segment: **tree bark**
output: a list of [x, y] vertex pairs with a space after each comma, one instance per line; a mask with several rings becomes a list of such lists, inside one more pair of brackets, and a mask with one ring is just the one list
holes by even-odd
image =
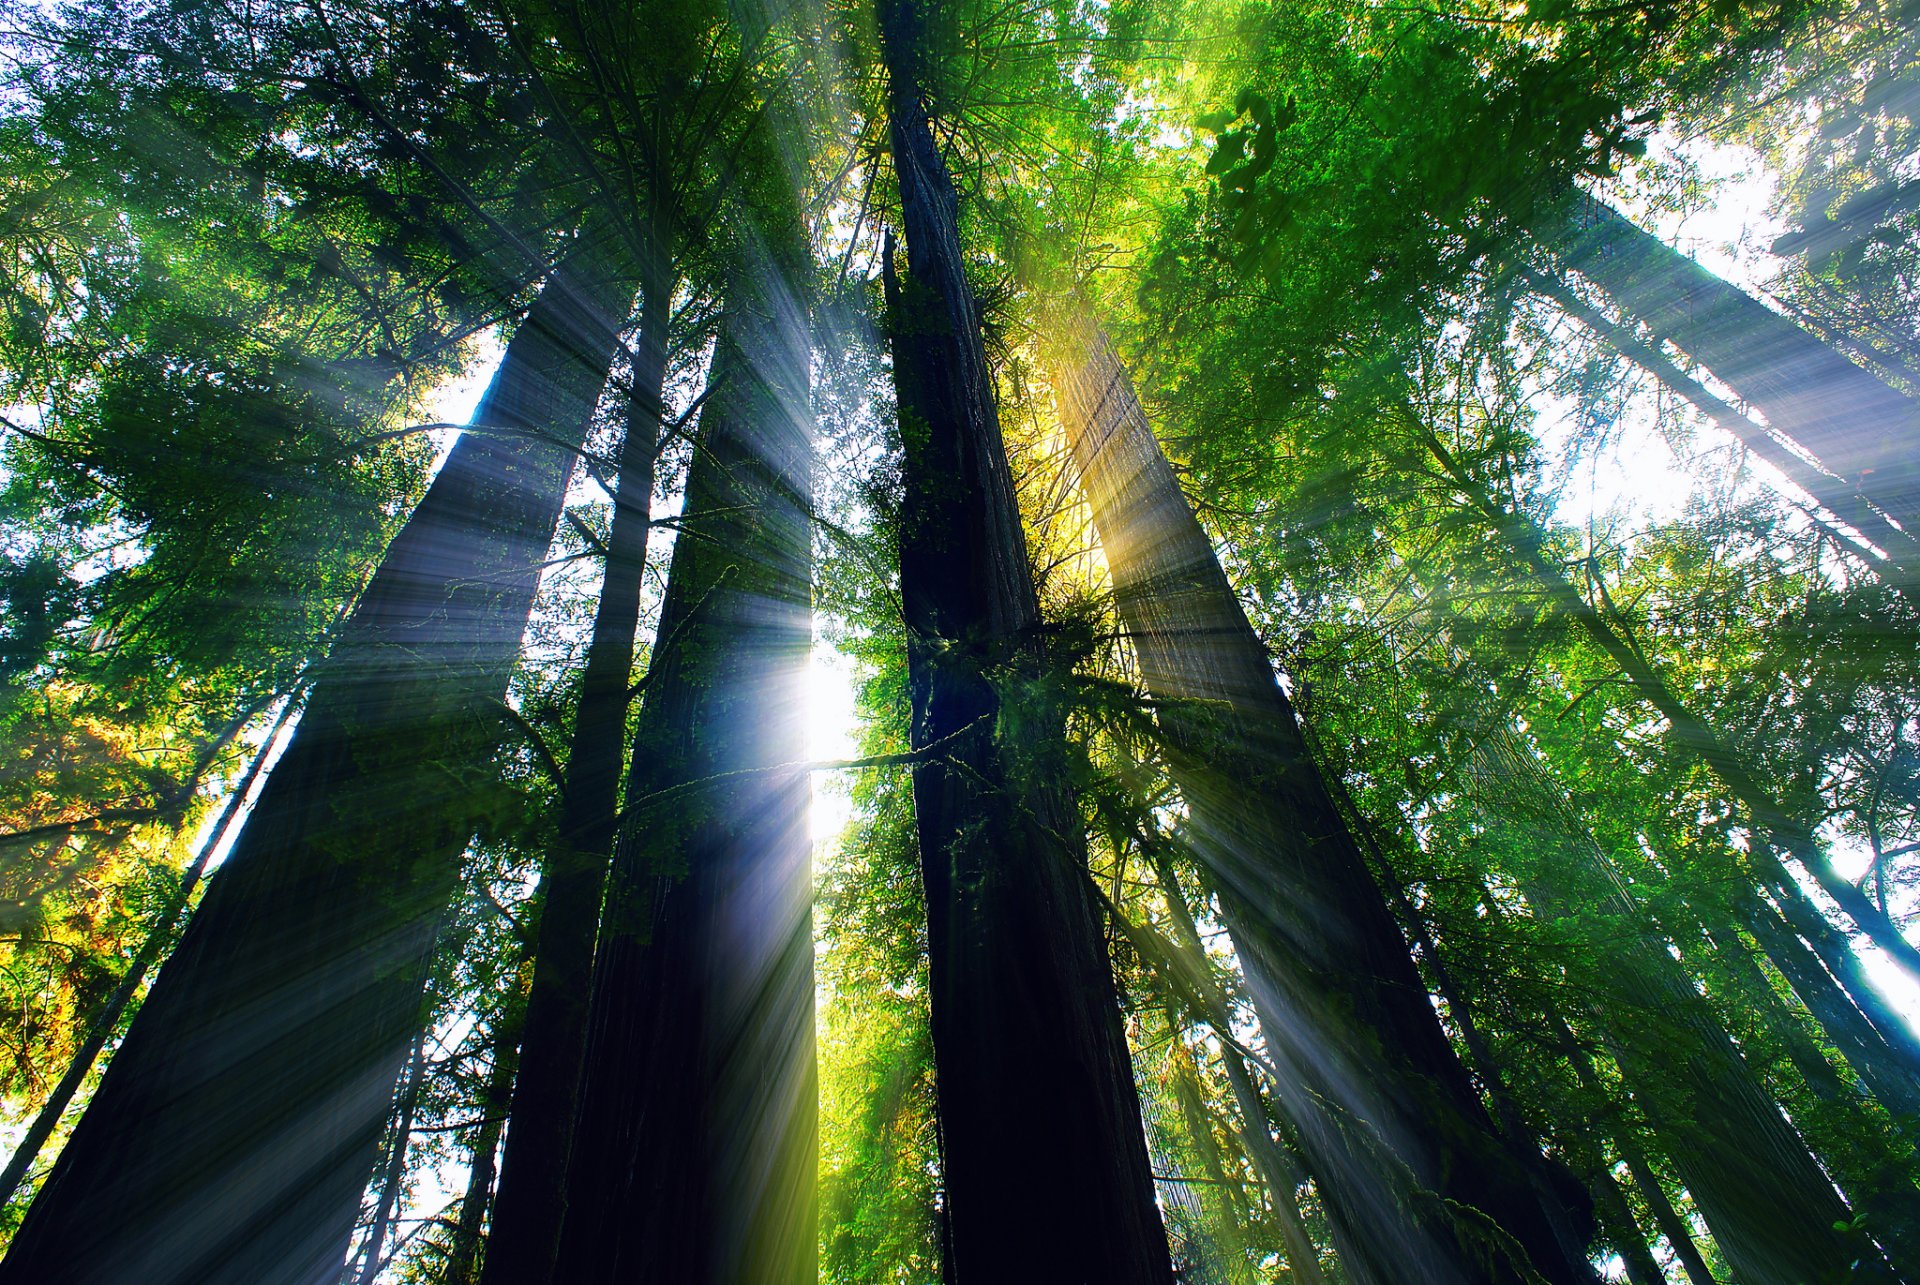
[[168, 960], [0, 1268], [7, 1285], [77, 1282], [220, 1285], [331, 1281], [338, 1273], [410, 1040], [423, 1021], [422, 996], [434, 931], [455, 888], [505, 691], [577, 450], [610, 363], [633, 287], [608, 271], [596, 244], [553, 275], [514, 336], [469, 432], [463, 436], [386, 556], [316, 680], [301, 723], [176, 950]]
[[814, 1184], [817, 1124], [804, 678], [811, 644], [810, 408], [805, 304], [785, 287], [798, 277], [775, 272], [735, 283], [718, 345], [644, 699], [593, 983], [590, 1035], [557, 1278], [568, 1281], [629, 1280], [677, 1285], [798, 1285], [816, 1278]]
[[547, 859], [519, 1074], [514, 1084], [511, 1117], [482, 1280], [486, 1285], [541, 1285], [552, 1280], [565, 1209], [567, 1167], [584, 1053], [595, 941], [614, 834], [650, 522], [650, 500], [664, 425], [663, 388], [668, 357], [670, 274], [657, 268], [643, 287], [641, 319], [601, 588], [586, 658], [569, 751], [555, 848]]
[[888, 253], [888, 309], [902, 440], [901, 581], [912, 711], [913, 791], [928, 915], [931, 1019], [952, 1285], [1027, 1280], [1169, 1285], [1173, 1269], [1155, 1198], [1139, 1103], [1094, 889], [1087, 878], [1084, 826], [1059, 770], [1065, 718], [1049, 694], [1050, 665], [975, 301], [959, 236], [956, 194], [922, 100], [920, 61], [928, 23], [923, 0], [880, 0], [892, 154], [900, 188], [910, 274], [899, 282]]
[[1278, 1096], [1328, 1208], [1340, 1259], [1355, 1282], [1474, 1282], [1524, 1279], [1529, 1267], [1552, 1281], [1591, 1282], [1591, 1266], [1561, 1243], [1534, 1183], [1533, 1167], [1502, 1140], [1441, 1028], [1386, 903], [1312, 761], [1291, 706], [1158, 446], [1122, 367], [1094, 326], [1075, 318], [1056, 378], [1056, 393], [1126, 626], [1169, 746], [1173, 772], [1191, 811], [1196, 854], [1208, 871], [1246, 973], [1271, 1056], [1284, 1081]]
[[[1266, 1100], [1258, 1090], [1240, 1050], [1231, 1045], [1231, 1025], [1223, 998], [1208, 994], [1208, 1012], [1203, 1015], [1223, 1042], [1222, 1059], [1242, 1120], [1242, 1137], [1250, 1156], [1269, 1189], [1291, 1274], [1305, 1285], [1325, 1285], [1318, 1252], [1309, 1235], [1298, 1204], [1297, 1191], [1304, 1177], [1289, 1151], [1273, 1136]], [[1166, 853], [1148, 854], [1164, 893], [1177, 932], [1179, 948], [1198, 960], [1206, 958], [1198, 927], [1190, 914], [1176, 873]]]
[[1902, 594], [1912, 594], [1920, 584], [1920, 539], [1892, 523], [1848, 484], [1807, 462], [1770, 435], [1766, 429], [1690, 377], [1653, 345], [1579, 298], [1561, 280], [1529, 271], [1522, 271], [1529, 288], [1552, 301], [1673, 392], [1689, 402], [1805, 492], [1812, 499], [1885, 552], [1883, 558], [1861, 549], [1866, 564]]
[[[493, 1033], [493, 1064], [479, 1104], [483, 1117], [471, 1149], [468, 1183], [457, 1212], [442, 1285], [471, 1285], [479, 1279], [482, 1261], [483, 1232], [494, 1187], [499, 1145], [508, 1114], [520, 1058], [526, 1001], [518, 989], [508, 999]], [[522, 960], [520, 985], [530, 985], [530, 961]]]
[[398, 1108], [387, 1147], [387, 1163], [380, 1182], [381, 1195], [362, 1250], [356, 1285], [374, 1285], [382, 1269], [386, 1243], [398, 1208], [400, 1192], [404, 1183], [406, 1154], [411, 1138], [425, 1066], [427, 1033], [423, 1030], [415, 1037], [415, 1047], [399, 1096]]
[[1799, 446], [1828, 472], [1849, 483], [1908, 532], [1920, 536], [1920, 403], [1893, 389], [1796, 325], [1637, 226], [1602, 201], [1570, 189], [1540, 206], [1527, 218], [1527, 227], [1565, 269], [1576, 271], [1606, 293], [1619, 307], [1697, 361], [1764, 414], [1772, 431]]
[[[1693, 1285], [1718, 1285], [1693, 1240], [1690, 1227], [1673, 1207], [1627, 1122], [1616, 1118], [1607, 1124], [1620, 1159], [1626, 1164], [1655, 1221]], [[1607, 1103], [1617, 1117], [1617, 1108], [1601, 1082], [1586, 1048], [1557, 1010], [1548, 1010], [1547, 1017], [1581, 1085], [1595, 1099]], [[1594, 1121], [1596, 1132], [1602, 1123]]]

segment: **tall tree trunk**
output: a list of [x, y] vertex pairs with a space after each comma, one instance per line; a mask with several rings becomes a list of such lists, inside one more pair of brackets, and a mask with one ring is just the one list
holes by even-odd
[[[506, 1002], [493, 1034], [493, 1062], [478, 1105], [483, 1114], [470, 1154], [468, 1182], [456, 1214], [442, 1285], [474, 1285], [481, 1273], [483, 1234], [494, 1187], [499, 1146], [508, 1115], [522, 1049], [526, 999], [518, 987]], [[530, 986], [531, 959], [521, 962], [519, 986]]]
[[339, 1270], [411, 1038], [423, 1020], [422, 996], [434, 931], [454, 890], [472, 822], [467, 803], [485, 778], [502, 701], [579, 444], [608, 370], [633, 285], [609, 274], [595, 245], [551, 278], [518, 330], [474, 418], [491, 431], [465, 433], [387, 554], [316, 680], [301, 723], [177, 948], [168, 960], [0, 1268], [6, 1285], [63, 1282], [224, 1285], [331, 1281]]
[[173, 939], [174, 931], [186, 914], [212, 855], [218, 848], [256, 782], [283, 728], [298, 707], [298, 692], [289, 693], [282, 708], [195, 857], [182, 874], [173, 896], [91, 1025], [62, 1076], [15, 1149], [0, 1176], [0, 1209], [11, 1204], [39, 1155], [144, 982], [147, 974]]
[[412, 1138], [415, 1117], [425, 1070], [427, 1033], [424, 1029], [417, 1034], [407, 1073], [399, 1092], [398, 1107], [387, 1144], [387, 1163], [380, 1180], [380, 1197], [362, 1249], [359, 1270], [355, 1273], [343, 1273], [342, 1280], [353, 1279], [356, 1285], [373, 1285], [382, 1270], [387, 1241], [398, 1209], [401, 1190], [404, 1184], [406, 1155]]
[[888, 253], [888, 310], [904, 457], [900, 564], [914, 748], [913, 792], [928, 916], [930, 1008], [953, 1285], [1018, 1280], [1103, 1281], [1123, 1285], [1171, 1282], [1172, 1260], [1157, 1208], [1139, 1103], [1095, 894], [1086, 871], [1085, 830], [1056, 762], [1065, 720], [1045, 695], [1049, 659], [981, 330], [958, 228], [958, 199], [922, 100], [921, 60], [929, 26], [923, 0], [880, 0], [893, 160], [900, 188], [910, 274], [899, 282]]
[[1582, 1138], [1576, 1141], [1580, 1161], [1588, 1173], [1587, 1185], [1594, 1197], [1597, 1217], [1606, 1243], [1621, 1259], [1631, 1285], [1668, 1285], [1667, 1280], [1637, 1224], [1618, 1181], [1602, 1157], [1596, 1139]]
[[[1618, 1118], [1618, 1108], [1601, 1082], [1585, 1043], [1578, 1038], [1558, 1010], [1548, 1009], [1547, 1019], [1582, 1087], [1597, 1101], [1605, 1103], [1615, 1117], [1604, 1125], [1611, 1134], [1617, 1154], [1627, 1166], [1658, 1227], [1694, 1285], [1718, 1285], [1693, 1239], [1690, 1228], [1672, 1205], [1634, 1135], [1632, 1125]], [[1603, 1121], [1593, 1121], [1596, 1132]]]
[[1525, 827], [1535, 867], [1511, 872], [1538, 913], [1551, 920], [1583, 920], [1590, 926], [1583, 937], [1602, 944], [1591, 972], [1603, 989], [1595, 1014], [1625, 1075], [1738, 1279], [1755, 1285], [1791, 1285], [1847, 1272], [1855, 1251], [1833, 1228], [1851, 1216], [1829, 1179], [1726, 1033], [1583, 826], [1563, 808], [1530, 751], [1501, 729], [1481, 740], [1467, 771], [1484, 798], [1498, 801], [1502, 821]]
[[656, 269], [642, 288], [641, 322], [600, 591], [576, 709], [555, 847], [546, 864], [523, 1046], [482, 1281], [489, 1285], [542, 1285], [551, 1280], [565, 1211], [566, 1174], [584, 1053], [595, 941], [615, 827], [650, 520], [650, 499], [664, 424], [663, 388], [668, 357], [670, 273]]
[[1903, 593], [1913, 593], [1920, 585], [1920, 537], [1889, 522], [1883, 513], [1866, 502], [1848, 483], [1813, 466], [1775, 439], [1768, 431], [1686, 374], [1659, 349], [1581, 299], [1563, 282], [1550, 276], [1523, 270], [1522, 277], [1532, 291], [1548, 298], [1673, 392], [1686, 399], [1723, 429], [1788, 478], [1815, 501], [1885, 552], [1883, 559], [1861, 549], [1868, 566]]
[[[1267, 1103], [1253, 1080], [1243, 1053], [1231, 1044], [1232, 1028], [1224, 997], [1206, 993], [1208, 1011], [1203, 1014], [1223, 1043], [1222, 1059], [1242, 1120], [1242, 1137], [1250, 1157], [1269, 1188], [1291, 1275], [1305, 1285], [1324, 1285], [1325, 1277], [1320, 1265], [1318, 1249], [1311, 1240], [1299, 1208], [1297, 1194], [1304, 1177], [1291, 1155], [1273, 1133]], [[1175, 924], [1178, 948], [1196, 961], [1205, 961], [1205, 948], [1168, 854], [1154, 851], [1149, 856]]]
[[787, 288], [798, 276], [772, 272], [731, 289], [647, 683], [593, 985], [590, 1035], [558, 1278], [569, 1281], [628, 1280], [674, 1285], [798, 1285], [816, 1278], [814, 1178], [817, 1124], [804, 678], [811, 642], [810, 408], [805, 304]]
[[[1472, 477], [1429, 426], [1409, 409], [1404, 416], [1461, 494], [1511, 548], [1547, 599], [1616, 663], [1637, 692], [1666, 719], [1673, 740], [1707, 766], [1758, 827], [1792, 853], [1859, 928], [1914, 980], [1920, 980], [1920, 950], [1907, 940], [1893, 920], [1860, 889], [1840, 875], [1808, 825], [1777, 800], [1750, 768], [1746, 760], [1702, 719], [1694, 714], [1661, 678], [1646, 655], [1616, 630], [1564, 577], [1548, 557], [1542, 532], [1523, 514], [1507, 510], [1484, 485]], [[1792, 884], [1791, 877], [1764, 844], [1756, 844], [1751, 858], [1770, 885]]]
[[[1524, 1279], [1529, 1264], [1511, 1261], [1515, 1245], [1549, 1281], [1591, 1281], [1591, 1266], [1561, 1244], [1535, 1185], [1532, 1165], [1503, 1142], [1436, 1018], [1404, 940], [1308, 752], [1292, 707], [1158, 446], [1121, 365], [1098, 330], [1075, 318], [1056, 382], [1058, 400], [1115, 586], [1119, 609], [1160, 712], [1175, 777], [1189, 805], [1197, 855], [1207, 868], [1244, 967], [1272, 1058], [1283, 1079], [1279, 1097], [1330, 1213], [1340, 1259], [1355, 1282], [1469, 1282]], [[1489, 1219], [1510, 1241], [1489, 1237], [1479, 1218]]]
[[1826, 471], [1846, 481], [1910, 533], [1920, 537], [1920, 403], [1895, 390], [1796, 325], [1637, 226], [1602, 201], [1570, 189], [1534, 210], [1526, 225], [1564, 269], [1575, 270], [1605, 292], [1619, 308], [1692, 357], [1766, 416], [1769, 428], [1816, 459]]
[[[1756, 895], [1746, 900], [1742, 921], [1868, 1088], [1891, 1111], [1920, 1121], [1920, 1069], [1904, 1019], [1871, 986], [1850, 946], [1834, 931], [1833, 962], [1861, 975], [1853, 979], [1855, 987], [1843, 989], [1817, 951], [1783, 921], [1774, 906]], [[1855, 988], [1874, 1006], [1866, 1011], [1849, 991]], [[1829, 934], [1819, 933], [1824, 944]]]

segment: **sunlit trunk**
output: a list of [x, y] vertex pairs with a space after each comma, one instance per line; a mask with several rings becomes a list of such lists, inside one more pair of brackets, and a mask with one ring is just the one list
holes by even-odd
[[1738, 1279], [1757, 1285], [1791, 1285], [1845, 1270], [1857, 1251], [1833, 1230], [1851, 1216], [1832, 1183], [1745, 1060], [1593, 841], [1558, 805], [1557, 795], [1528, 750], [1503, 731], [1481, 739], [1467, 770], [1483, 797], [1499, 810], [1501, 823], [1525, 827], [1532, 869], [1511, 871], [1538, 916], [1555, 921], [1585, 920], [1603, 947], [1582, 968], [1596, 997], [1591, 1020], [1605, 1032], [1615, 1058]]
[[1920, 537], [1889, 522], [1881, 510], [1868, 503], [1847, 481], [1828, 474], [1791, 451], [1763, 427], [1686, 374], [1658, 348], [1578, 297], [1561, 281], [1541, 274], [1525, 273], [1530, 288], [1548, 298], [1677, 395], [1684, 398], [1832, 513], [1885, 553], [1885, 558], [1860, 550], [1870, 569], [1907, 595], [1920, 590]]
[[[1525, 572], [1558, 612], [1590, 638], [1618, 667], [1640, 696], [1667, 721], [1669, 738], [1708, 767], [1766, 837], [1793, 854], [1848, 917], [1908, 975], [1920, 981], [1920, 953], [1886, 912], [1840, 874], [1808, 824], [1782, 804], [1755, 773], [1747, 759], [1681, 700], [1646, 657], [1568, 582], [1547, 551], [1545, 536], [1525, 514], [1509, 510], [1485, 485], [1473, 477], [1433, 431], [1409, 410], [1404, 417], [1459, 492], [1515, 554]], [[1749, 858], [1769, 885], [1791, 887], [1791, 876], [1765, 842], [1755, 844]]]
[[811, 642], [810, 416], [806, 311], [792, 275], [774, 271], [736, 282], [718, 344], [643, 702], [594, 977], [588, 1047], [557, 1279], [695, 1285], [798, 1285], [815, 1280], [814, 1178], [817, 1124], [804, 681]]
[[1466, 1206], [1492, 1220], [1550, 1281], [1591, 1281], [1591, 1267], [1561, 1244], [1535, 1187], [1535, 1168], [1503, 1142], [1444, 1034], [1382, 895], [1312, 762], [1291, 705], [1156, 442], [1125, 371], [1095, 327], [1070, 318], [1056, 381], [1056, 395], [1115, 586], [1118, 605], [1171, 751], [1173, 771], [1190, 808], [1196, 852], [1211, 878], [1261, 1017], [1269, 1056], [1283, 1075], [1277, 1103], [1300, 1134], [1301, 1148], [1329, 1209], [1341, 1262], [1355, 1282], [1468, 1282], [1522, 1279], [1524, 1268], [1490, 1249], [1484, 1228], [1454, 1212]]
[[1920, 403], [1893, 389], [1809, 333], [1634, 224], [1603, 202], [1573, 190], [1540, 207], [1528, 220], [1529, 229], [1566, 269], [1574, 270], [1600, 288], [1621, 309], [1705, 367], [1765, 416], [1771, 429], [1809, 454], [1827, 471], [1850, 484], [1910, 533], [1920, 537]]
[[468, 804], [487, 779], [503, 699], [578, 448], [606, 376], [633, 289], [584, 254], [550, 281], [519, 328], [474, 420], [489, 430], [465, 433], [386, 556], [316, 681], [302, 720], [174, 954], [166, 964], [0, 1269], [8, 1285], [80, 1282], [213, 1285], [332, 1281], [338, 1272], [413, 1034], [420, 1028], [428, 957], [473, 825]]
[[482, 1280], [489, 1285], [542, 1285], [551, 1280], [565, 1206], [565, 1180], [586, 1038], [589, 987], [607, 868], [613, 842], [647, 548], [655, 464], [661, 442], [671, 280], [657, 267], [643, 287], [639, 334], [599, 596], [576, 708], [555, 845], [543, 870], [541, 906], [523, 1045]]

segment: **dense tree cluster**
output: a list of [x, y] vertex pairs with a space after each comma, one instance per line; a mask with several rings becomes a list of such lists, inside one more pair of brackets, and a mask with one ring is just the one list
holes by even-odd
[[[0, 1202], [0, 1285], [86, 1283], [1009, 1282], [1821, 1285], [1920, 1278], [1920, 377], [1920, 12], [1898, 0], [1400, 4], [1381, 0], [795, 0], [69, 0], [0, 9]], [[820, 656], [855, 672], [858, 750], [821, 759]], [[487, 378], [466, 423], [437, 422], [450, 380]], [[824, 790], [849, 818], [822, 838], [811, 817]]]

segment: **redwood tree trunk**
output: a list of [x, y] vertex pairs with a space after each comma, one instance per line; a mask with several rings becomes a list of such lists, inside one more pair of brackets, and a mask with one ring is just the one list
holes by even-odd
[[919, 0], [883, 0], [880, 6], [893, 157], [900, 188], [910, 276], [898, 282], [888, 253], [888, 309], [904, 456], [900, 567], [915, 750], [926, 754], [912, 774], [928, 919], [931, 1027], [941, 1134], [950, 1283], [972, 1285], [1018, 1280], [1168, 1285], [1173, 1270], [1155, 1199], [1139, 1104], [1095, 895], [1087, 880], [1084, 827], [1053, 757], [1064, 736], [1062, 715], [1047, 704], [1039, 610], [957, 221], [957, 197], [921, 98], [920, 59], [928, 25]]
[[804, 678], [811, 642], [810, 411], [805, 307], [774, 278], [734, 288], [716, 356], [647, 685], [593, 983], [590, 1033], [557, 1279], [568, 1281], [630, 1280], [668, 1285], [796, 1285], [816, 1279], [814, 1184], [817, 1124]]
[[1801, 447], [1829, 472], [1851, 484], [1912, 535], [1920, 536], [1920, 403], [1893, 389], [1795, 324], [1637, 226], [1602, 201], [1570, 190], [1533, 213], [1527, 227], [1565, 268], [1574, 269], [1606, 293], [1623, 310], [1689, 355], [1765, 415], [1772, 430]]
[[1920, 538], [1894, 525], [1845, 481], [1820, 470], [1776, 440], [1766, 429], [1690, 377], [1653, 344], [1644, 341], [1627, 326], [1612, 320], [1577, 296], [1561, 280], [1527, 271], [1522, 274], [1532, 290], [1550, 299], [1673, 392], [1688, 401], [1832, 513], [1885, 552], [1885, 559], [1865, 554], [1869, 567], [1905, 595], [1920, 589]]
[[[1809, 825], [1778, 800], [1742, 755], [1703, 719], [1693, 713], [1661, 676], [1646, 655], [1622, 636], [1565, 578], [1548, 554], [1544, 537], [1528, 517], [1505, 507], [1486, 486], [1472, 476], [1432, 430], [1408, 410], [1405, 417], [1462, 496], [1512, 550], [1545, 597], [1614, 661], [1645, 702], [1654, 707], [1668, 722], [1668, 733], [1683, 749], [1699, 758], [1767, 836], [1792, 853], [1851, 920], [1911, 977], [1920, 981], [1920, 952], [1887, 913], [1839, 873]], [[1750, 858], [1768, 884], [1797, 891], [1788, 872], [1765, 843], [1755, 844]]]
[[1292, 707], [1154, 438], [1125, 372], [1097, 328], [1074, 322], [1055, 388], [1128, 632], [1149, 690], [1159, 703], [1175, 776], [1189, 805], [1197, 857], [1206, 865], [1249, 981], [1272, 1059], [1283, 1078], [1277, 1101], [1299, 1133], [1302, 1153], [1320, 1186], [1343, 1265], [1356, 1283], [1523, 1280], [1525, 1265], [1506, 1260], [1456, 1207], [1477, 1209], [1523, 1247], [1534, 1271], [1556, 1282], [1593, 1280], [1579, 1249], [1562, 1246], [1535, 1184], [1535, 1162], [1505, 1145], [1441, 1028], [1386, 904], [1308, 753]]
[[553, 276], [518, 329], [474, 420], [498, 431], [465, 433], [386, 556], [316, 680], [301, 723], [175, 952], [171, 955], [0, 1268], [7, 1285], [81, 1282], [204, 1285], [331, 1282], [338, 1274], [410, 1041], [423, 1020], [422, 995], [436, 925], [454, 890], [472, 821], [466, 802], [485, 779], [503, 697], [578, 446], [606, 376], [633, 287], [607, 275], [597, 254], [580, 254]]
[[668, 356], [667, 329], [672, 282], [658, 270], [644, 286], [641, 320], [603, 575], [572, 731], [556, 844], [545, 865], [532, 981], [524, 1019], [524, 1035], [482, 1280], [487, 1285], [540, 1285], [551, 1280], [565, 1208], [565, 1181], [585, 1045], [594, 948], [614, 832], [650, 521], [650, 500], [664, 419], [662, 393]]

